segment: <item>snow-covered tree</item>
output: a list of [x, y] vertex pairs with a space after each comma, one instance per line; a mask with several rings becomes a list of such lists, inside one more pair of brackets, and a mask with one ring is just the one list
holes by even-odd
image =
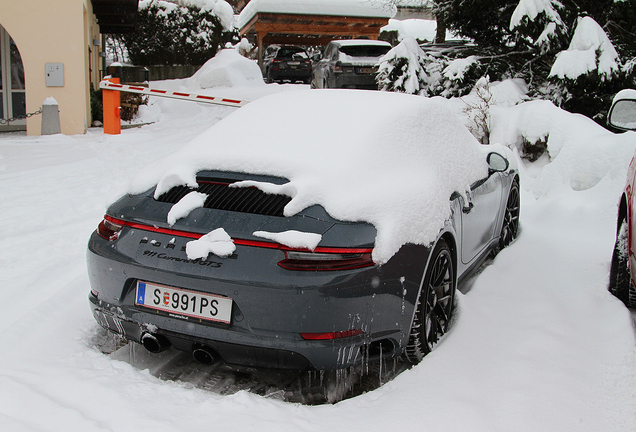
[[223, 0], [181, 0], [181, 5], [160, 0], [142, 0], [139, 5], [135, 32], [118, 36], [126, 48], [129, 62], [140, 66], [154, 65], [167, 65], [180, 64], [201, 65], [214, 56], [220, 47], [231, 41], [238, 42], [237, 32], [233, 25], [232, 7]]
[[421, 49], [415, 39], [411, 37], [406, 37], [402, 42], [392, 49], [380, 59], [378, 73], [376, 77], [380, 90], [398, 92], [412, 94], [420, 94], [421, 90], [427, 88], [430, 81], [425, 69], [426, 55]]
[[542, 53], [548, 52], [554, 46], [558, 47], [567, 37], [568, 27], [561, 17], [561, 13], [565, 11], [561, 2], [557, 0], [520, 0], [511, 17], [509, 29], [516, 36], [517, 42], [523, 40], [530, 47], [536, 47]]
[[555, 76], [561, 79], [575, 80], [582, 75], [596, 72], [601, 80], [610, 80], [619, 73], [618, 53], [604, 31], [595, 20], [588, 16], [578, 18], [577, 25], [569, 46], [567, 50], [562, 51], [557, 55], [550, 72], [550, 76]]

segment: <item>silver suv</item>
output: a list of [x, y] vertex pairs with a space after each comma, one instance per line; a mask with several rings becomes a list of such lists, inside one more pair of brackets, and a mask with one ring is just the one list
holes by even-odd
[[377, 89], [375, 78], [377, 71], [377, 64], [380, 58], [388, 52], [392, 47], [388, 42], [369, 40], [337, 40], [329, 43], [322, 56], [318, 55], [314, 60], [311, 88], [344, 88], [367, 89]]

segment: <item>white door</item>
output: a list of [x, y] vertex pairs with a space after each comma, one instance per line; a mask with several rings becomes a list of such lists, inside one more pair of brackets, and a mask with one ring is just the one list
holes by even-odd
[[0, 120], [0, 130], [22, 130], [26, 129], [26, 119], [13, 120], [7, 123], [7, 120], [26, 115], [25, 85], [23, 64], [20, 54], [16, 45], [4, 28], [0, 25]]

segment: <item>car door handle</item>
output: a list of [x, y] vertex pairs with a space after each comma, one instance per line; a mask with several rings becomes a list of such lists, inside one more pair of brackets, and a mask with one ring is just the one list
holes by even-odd
[[469, 202], [467, 206], [465, 206], [462, 208], [462, 212], [466, 214], [470, 213], [474, 207], [473, 203], [471, 202]]

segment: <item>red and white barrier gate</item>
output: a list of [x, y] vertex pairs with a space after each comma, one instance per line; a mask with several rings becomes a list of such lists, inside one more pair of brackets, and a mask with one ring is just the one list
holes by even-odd
[[103, 106], [104, 132], [111, 134], [119, 134], [121, 129], [120, 124], [120, 119], [119, 92], [125, 92], [192, 101], [203, 103], [240, 107], [250, 102], [249, 100], [239, 100], [220, 97], [179, 92], [120, 84], [118, 83], [119, 79], [115, 78], [110, 80], [101, 80], [100, 87], [103, 91]]

